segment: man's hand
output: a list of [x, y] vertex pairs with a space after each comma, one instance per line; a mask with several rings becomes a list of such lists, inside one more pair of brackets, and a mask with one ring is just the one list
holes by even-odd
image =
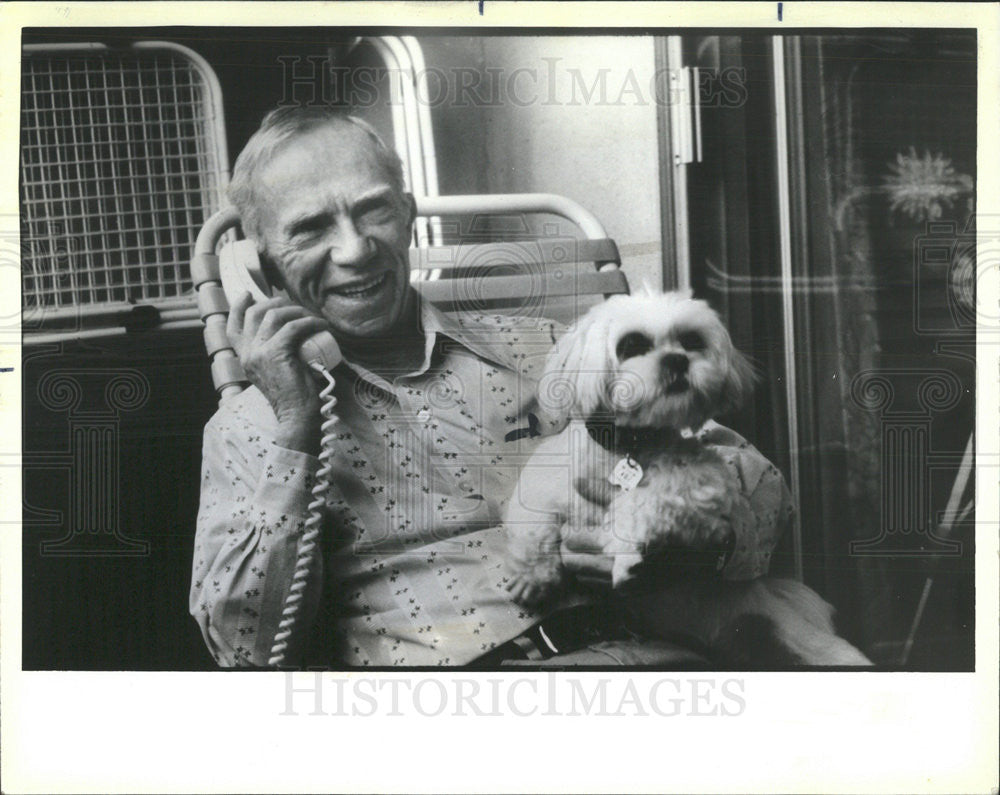
[[610, 588], [612, 584], [612, 571], [614, 557], [603, 553], [608, 540], [606, 527], [603, 522], [605, 510], [619, 492], [619, 487], [599, 478], [590, 479], [578, 478], [574, 484], [577, 493], [571, 505], [570, 515], [573, 521], [562, 528], [562, 540], [561, 555], [564, 568], [574, 573], [577, 579], [584, 583]]
[[308, 367], [299, 357], [299, 346], [310, 336], [329, 327], [327, 321], [310, 313], [283, 296], [253, 304], [249, 293], [245, 293], [231, 309], [227, 324], [227, 334], [251, 383], [258, 387], [270, 404], [279, 422], [278, 445], [314, 455], [319, 451], [319, 430], [322, 420], [317, 386]]

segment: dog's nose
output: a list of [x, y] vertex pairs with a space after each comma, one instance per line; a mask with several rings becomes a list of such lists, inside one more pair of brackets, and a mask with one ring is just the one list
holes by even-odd
[[661, 372], [665, 375], [674, 377], [686, 374], [689, 366], [689, 361], [687, 356], [681, 353], [667, 353], [662, 357], [660, 362]]

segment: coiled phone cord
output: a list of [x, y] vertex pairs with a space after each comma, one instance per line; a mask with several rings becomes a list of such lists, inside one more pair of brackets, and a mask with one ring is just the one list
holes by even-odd
[[320, 411], [325, 419], [321, 426], [322, 439], [319, 459], [321, 465], [317, 473], [317, 480], [312, 490], [313, 500], [308, 506], [309, 515], [299, 542], [296, 563], [291, 585], [284, 602], [281, 619], [270, 651], [269, 666], [278, 667], [284, 664], [296, 632], [310, 577], [315, 570], [323, 518], [323, 509], [326, 505], [332, 468], [330, 461], [332, 455], [334, 438], [332, 430], [339, 420], [333, 412], [338, 400], [332, 395], [336, 383], [328, 370], [320, 364], [314, 362], [309, 364], [326, 379], [327, 383], [318, 395], [324, 401]]

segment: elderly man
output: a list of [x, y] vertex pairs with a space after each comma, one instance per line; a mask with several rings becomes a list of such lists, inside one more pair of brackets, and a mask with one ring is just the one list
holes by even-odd
[[[341, 346], [345, 361], [335, 369], [338, 424], [323, 543], [321, 580], [309, 592], [318, 614], [307, 630], [309, 663], [339, 666], [491, 665], [547, 657], [558, 663], [682, 663], [696, 659], [682, 649], [629, 636], [600, 595], [610, 569], [591, 533], [575, 533], [564, 557], [580, 585], [538, 615], [511, 602], [505, 584], [501, 505], [516, 484], [517, 468], [535, 443], [534, 382], [542, 356], [557, 334], [556, 325], [532, 320], [478, 316], [447, 317], [419, 299], [409, 283], [408, 251], [415, 212], [414, 198], [404, 192], [400, 160], [365, 123], [325, 108], [284, 108], [269, 113], [236, 162], [230, 195], [272, 278], [288, 295], [250, 306], [249, 296], [232, 307], [228, 331], [253, 386], [221, 407], [205, 429], [203, 475], [190, 607], [218, 664], [265, 666], [291, 578], [319, 464], [321, 415], [318, 383], [296, 353], [303, 339], [330, 328]], [[787, 492], [777, 470], [735, 434], [718, 427], [708, 435], [740, 477], [746, 508], [725, 576], [743, 579], [763, 574], [788, 508]]]

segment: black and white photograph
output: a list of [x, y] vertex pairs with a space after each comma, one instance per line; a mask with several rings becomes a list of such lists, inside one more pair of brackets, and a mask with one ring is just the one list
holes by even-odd
[[[4, 668], [38, 687], [79, 681], [74, 697], [127, 710], [135, 732], [158, 720], [122, 692], [104, 701], [88, 687], [169, 685], [192, 704], [189, 743], [238, 742], [260, 713], [291, 733], [414, 738], [443, 726], [463, 737], [489, 715], [544, 742], [562, 719], [584, 732], [630, 725], [642, 757], [656, 757], [655, 734], [722, 744], [714, 752], [763, 766], [747, 779], [629, 767], [624, 742], [607, 747], [609, 767], [587, 781], [513, 770], [491, 778], [383, 779], [388, 769], [312, 780], [264, 772], [235, 791], [568, 791], [830, 791], [996, 791], [996, 683], [996, 640], [996, 428], [996, 287], [1000, 208], [983, 129], [995, 132], [996, 74], [996, 6], [912, 18], [869, 10], [852, 22], [820, 3], [815, 20], [787, 2], [738, 5], [708, 2], [675, 17], [647, 3], [648, 20], [613, 4], [487, 2], [455, 4], [376, 4], [267, 4], [37, 4], [17, 4], [2, 109], [11, 155], [1, 230], [13, 297], [0, 341], [0, 403], [14, 429], [3, 450], [5, 502]], [[819, 722], [816, 756], [853, 698], [876, 712], [856, 715], [855, 751], [884, 776], [845, 769], [793, 786], [794, 764], [765, 786], [764, 739], [739, 721], [780, 707], [792, 738]], [[17, 754], [16, 791], [225, 790], [226, 770], [73, 781]], [[903, 688], [928, 685], [923, 731], [904, 750], [930, 767], [908, 769], [861, 738], [890, 732], [876, 710], [916, 710]], [[796, 695], [764, 707], [766, 692], [853, 693], [819, 708]], [[231, 687], [260, 698], [216, 712]], [[216, 708], [185, 693], [187, 681], [207, 689]], [[378, 763], [417, 765], [415, 749]], [[624, 16], [601, 24], [598, 8], [614, 5]], [[30, 690], [15, 690], [17, 710], [31, 711]], [[411, 728], [375, 728], [404, 712]]]

